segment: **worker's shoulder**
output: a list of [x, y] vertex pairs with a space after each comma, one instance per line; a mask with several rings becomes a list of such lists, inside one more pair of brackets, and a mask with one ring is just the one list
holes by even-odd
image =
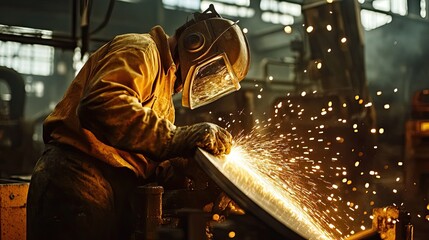
[[117, 35], [113, 40], [111, 45], [112, 47], [127, 48], [133, 48], [137, 49], [144, 50], [151, 47], [156, 47], [154, 41], [149, 34], [143, 33], [129, 33], [125, 34]]

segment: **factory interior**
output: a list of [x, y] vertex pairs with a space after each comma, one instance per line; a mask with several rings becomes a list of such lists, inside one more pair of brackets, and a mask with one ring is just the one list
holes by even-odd
[[[206, 181], [217, 185], [242, 211], [212, 214], [201, 210], [198, 200], [209, 197], [210, 188], [164, 190], [161, 186], [149, 186], [153, 199], [141, 201], [139, 212], [143, 222], [136, 230], [135, 239], [251, 239], [351, 239], [426, 240], [429, 236], [429, 0], [144, 0], [71, 0], [65, 1], [43, 0], [2, 0], [0, 4], [0, 205], [0, 239], [26, 239], [26, 196], [33, 169], [44, 148], [43, 135], [43, 122], [63, 96], [68, 87], [90, 55], [117, 35], [129, 33], [146, 33], [159, 24], [169, 36], [195, 12], [204, 11], [212, 3], [219, 14], [238, 23], [248, 40], [251, 58], [249, 71], [239, 90], [209, 104], [192, 110], [181, 105], [181, 93], [174, 95], [175, 125], [182, 126], [202, 122], [212, 122], [226, 129], [231, 133], [239, 152], [231, 151], [230, 165], [222, 165], [218, 159], [198, 150], [195, 159], [208, 177]], [[154, 213], [145, 207], [158, 209], [157, 221], [143, 217]]]

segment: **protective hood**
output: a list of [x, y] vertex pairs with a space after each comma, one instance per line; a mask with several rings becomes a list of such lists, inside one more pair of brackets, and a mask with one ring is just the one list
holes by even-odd
[[198, 21], [186, 28], [180, 36], [178, 42], [178, 50], [181, 73], [181, 77], [184, 82], [182, 100], [182, 105], [193, 109], [212, 102], [240, 88], [239, 82], [245, 77], [249, 69], [250, 57], [250, 53], [247, 40], [244, 34], [236, 22], [221, 17], [215, 11], [213, 5], [210, 8], [199, 15], [203, 15], [209, 10], [216, 13], [215, 17], [210, 18]]

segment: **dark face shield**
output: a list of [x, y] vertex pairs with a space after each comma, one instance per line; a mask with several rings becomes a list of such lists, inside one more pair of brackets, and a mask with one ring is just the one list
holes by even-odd
[[236, 77], [225, 53], [223, 53], [198, 65], [188, 73], [189, 81], [186, 81], [184, 88], [183, 97], [182, 101], [184, 106], [187, 106], [192, 109], [208, 104], [230, 93], [240, 89], [239, 79]]

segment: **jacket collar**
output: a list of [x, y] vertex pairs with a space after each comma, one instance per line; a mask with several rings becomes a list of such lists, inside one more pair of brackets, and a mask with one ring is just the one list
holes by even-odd
[[156, 26], [151, 29], [149, 33], [155, 42], [159, 52], [160, 53], [161, 61], [162, 66], [165, 73], [172, 67], [174, 67], [174, 71], [176, 70], [176, 66], [173, 59], [168, 42], [168, 36], [165, 32], [163, 28], [160, 26]]

